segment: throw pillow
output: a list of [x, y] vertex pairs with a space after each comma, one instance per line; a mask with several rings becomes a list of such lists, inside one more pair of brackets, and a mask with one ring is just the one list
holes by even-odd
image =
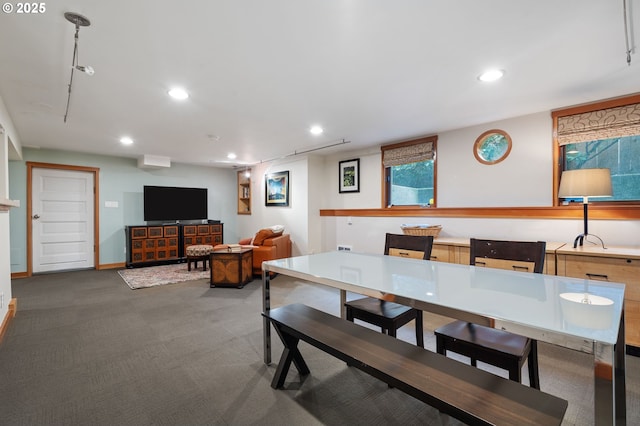
[[284, 227], [280, 226], [280, 227], [276, 233], [272, 228], [265, 228], [258, 231], [251, 242], [251, 245], [259, 246], [263, 244], [265, 239], [276, 237], [282, 235], [283, 231], [284, 231]]

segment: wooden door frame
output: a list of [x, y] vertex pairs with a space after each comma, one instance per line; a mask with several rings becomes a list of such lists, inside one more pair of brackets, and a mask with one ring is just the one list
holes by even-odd
[[34, 162], [26, 162], [27, 170], [27, 276], [33, 276], [33, 270], [32, 217], [32, 173], [34, 168], [52, 169], [81, 172], [88, 172], [93, 174], [94, 184], [93, 198], [94, 204], [94, 221], [93, 225], [94, 243], [94, 269], [99, 269], [99, 211], [99, 168], [58, 164]]

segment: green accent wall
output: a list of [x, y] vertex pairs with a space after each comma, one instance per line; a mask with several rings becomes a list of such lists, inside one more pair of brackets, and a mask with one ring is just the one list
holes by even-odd
[[[208, 188], [208, 210], [210, 219], [220, 219], [224, 224], [224, 242], [236, 242], [240, 238], [237, 234], [236, 217], [236, 171], [230, 168], [217, 168], [173, 163], [170, 168], [154, 169], [144, 169], [138, 168], [136, 159], [94, 155], [72, 152], [23, 148], [23, 161], [9, 161], [9, 198], [20, 200], [20, 207], [11, 209], [10, 214], [11, 273], [27, 272], [27, 173], [26, 162], [37, 162], [99, 168], [99, 244], [100, 250], [99, 265], [105, 265], [125, 262], [125, 243], [124, 226], [143, 224], [143, 185], [153, 185]], [[105, 207], [106, 201], [117, 202], [118, 208]]]

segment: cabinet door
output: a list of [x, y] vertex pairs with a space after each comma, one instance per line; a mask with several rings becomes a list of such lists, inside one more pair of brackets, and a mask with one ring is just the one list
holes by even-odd
[[142, 239], [147, 238], [147, 227], [132, 227], [130, 230], [131, 239]]
[[149, 238], [159, 238], [163, 237], [164, 231], [162, 227], [148, 227]]
[[636, 259], [607, 257], [571, 255], [557, 254], [557, 269], [558, 275], [621, 283], [625, 284], [625, 343], [640, 348], [640, 260]]
[[450, 262], [451, 257], [450, 252], [453, 248], [452, 246], [444, 244], [437, 244], [433, 243], [430, 260], [445, 262]]
[[177, 237], [178, 235], [178, 227], [176, 226], [165, 226], [164, 229], [164, 237]]
[[618, 282], [626, 284], [625, 293], [625, 300], [633, 300], [640, 301], [640, 260], [636, 259], [631, 259], [607, 257], [562, 255], [559, 255], [559, 260], [563, 258], [564, 262], [558, 264], [558, 274], [566, 276], [613, 282]]

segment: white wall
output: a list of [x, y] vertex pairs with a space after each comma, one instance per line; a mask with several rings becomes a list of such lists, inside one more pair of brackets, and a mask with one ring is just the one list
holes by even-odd
[[[519, 207], [552, 206], [552, 167], [553, 163], [552, 126], [550, 111], [486, 124], [439, 133], [437, 149], [437, 202], [439, 207]], [[428, 217], [323, 217], [319, 225], [323, 230], [323, 251], [334, 250], [338, 244], [351, 245], [356, 251], [381, 253], [384, 247], [383, 234], [387, 232], [402, 233], [400, 226], [405, 223], [443, 224], [442, 236], [556, 241], [572, 243], [575, 237], [583, 231], [582, 219], [483, 219]], [[329, 178], [324, 209], [381, 208], [381, 159], [379, 148], [340, 154], [326, 158], [324, 175]], [[475, 139], [489, 129], [501, 129], [510, 134], [513, 144], [509, 157], [496, 165], [484, 165], [476, 161], [472, 151]], [[590, 233], [602, 237], [607, 245], [640, 246], [640, 221], [612, 220], [589, 220]], [[337, 189], [338, 161], [360, 157], [360, 194], [339, 194]]]
[[[10, 212], [4, 212], [0, 211], [0, 294], [3, 294], [3, 302], [0, 308], [0, 323], [3, 321], [8, 311], [8, 302], [12, 299], [11, 284], [10, 255]], [[4, 134], [0, 135], [0, 142], [4, 153], [0, 162], [0, 176], [3, 176], [2, 182], [2, 187], [8, 186], [8, 161], [9, 153], [12, 152], [16, 155], [21, 155], [21, 150], [20, 139], [16, 133], [13, 123], [6, 109], [4, 102], [0, 96], [0, 124], [4, 130]], [[11, 194], [5, 195], [0, 198], [11, 198]], [[8, 146], [10, 142], [13, 146]]]
[[[545, 112], [462, 129], [445, 132], [439, 135], [437, 149], [437, 199], [438, 207], [470, 207], [549, 206], [553, 205], [552, 194], [553, 151], [552, 132], [552, 120], [549, 112]], [[512, 138], [512, 149], [508, 157], [501, 162], [493, 165], [480, 164], [473, 155], [473, 148], [476, 138], [489, 129], [500, 129], [506, 131]]]
[[[309, 248], [309, 159], [305, 157], [293, 157], [252, 166], [251, 180], [252, 210], [252, 215], [238, 215], [237, 221], [239, 234], [244, 238], [253, 236], [259, 229], [278, 224], [285, 225], [285, 233], [290, 234], [293, 245], [293, 255], [309, 254]], [[289, 171], [290, 189], [290, 198], [289, 207], [265, 207], [265, 174], [278, 172]]]

